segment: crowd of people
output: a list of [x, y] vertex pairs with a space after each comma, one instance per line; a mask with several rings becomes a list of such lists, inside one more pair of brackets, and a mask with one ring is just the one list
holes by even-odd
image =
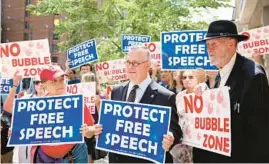
[[[10, 120], [13, 108], [14, 98], [22, 98], [54, 96], [66, 94], [66, 85], [84, 82], [96, 82], [96, 95], [94, 99], [96, 110], [95, 114], [91, 115], [85, 115], [84, 120], [85, 124], [81, 125], [81, 133], [85, 138], [85, 143], [79, 144], [66, 144], [54, 146], [27, 146], [11, 148], [6, 147], [6, 141], [8, 138], [8, 130], [9, 126], [1, 122], [1, 130], [2, 141], [1, 148], [2, 152], [1, 157], [1, 162], [11, 163], [13, 158], [13, 163], [92, 163], [96, 160], [105, 157], [108, 153], [103, 151], [99, 151], [95, 149], [95, 141], [102, 132], [102, 125], [98, 125], [98, 115], [100, 108], [100, 100], [110, 98], [111, 100], [135, 102], [149, 104], [168, 106], [172, 108], [171, 120], [168, 134], [164, 135], [162, 144], [163, 148], [166, 152], [166, 163], [217, 162], [269, 162], [269, 90], [268, 81], [263, 67], [257, 63], [242, 56], [236, 52], [237, 43], [248, 38], [242, 35], [238, 35], [234, 23], [227, 21], [215, 21], [210, 24], [205, 40], [207, 45], [211, 63], [218, 67], [220, 71], [207, 71], [199, 68], [194, 70], [174, 71], [160, 70], [151, 60], [150, 53], [147, 47], [140, 45], [133, 46], [127, 54], [125, 63], [128, 80], [124, 81], [113, 89], [111, 95], [101, 92], [99, 81], [96, 77], [94, 69], [90, 64], [81, 65], [78, 73], [68, 67], [69, 61], [66, 62], [66, 68], [64, 72], [58, 65], [49, 66], [42, 70], [39, 77], [32, 80], [32, 85], [31, 94], [22, 97], [16, 94], [16, 89], [22, 77], [18, 70], [13, 77], [13, 86], [3, 104], [4, 114]], [[192, 93], [201, 92], [207, 89], [217, 88], [223, 86], [230, 86], [231, 122], [231, 157], [229, 157], [189, 146], [181, 143], [183, 132], [180, 127], [184, 126], [181, 120], [183, 111], [178, 107], [178, 100], [186, 94]], [[114, 163], [142, 163], [150, 161], [109, 152], [109, 162]], [[236, 113], [233, 107], [235, 102], [239, 102], [241, 107], [241, 111]], [[86, 104], [83, 110], [87, 110]]]

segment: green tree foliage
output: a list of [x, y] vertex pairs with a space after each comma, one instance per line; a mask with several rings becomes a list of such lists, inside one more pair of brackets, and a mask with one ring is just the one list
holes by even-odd
[[228, 6], [224, 3], [231, 0], [224, 0], [220, 1], [214, 0], [44, 0], [38, 2], [37, 5], [32, 5], [28, 6], [28, 11], [35, 15], [61, 15], [62, 19], [56, 29], [56, 33], [66, 41], [59, 43], [60, 50], [64, 51], [76, 44], [94, 38], [97, 40], [99, 53], [101, 61], [115, 59], [125, 56], [121, 52], [120, 46], [121, 44], [120, 38], [122, 34], [138, 34], [149, 35], [152, 37], [152, 41], [160, 41], [160, 32], [165, 31], [204, 29], [209, 25], [205, 22], [193, 22], [191, 15], [194, 13], [199, 11], [197, 10], [203, 8], [207, 9]]

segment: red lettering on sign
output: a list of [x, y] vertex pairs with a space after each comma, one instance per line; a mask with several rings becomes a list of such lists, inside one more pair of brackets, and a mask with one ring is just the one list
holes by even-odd
[[112, 80], [114, 81], [115, 80], [125, 80], [127, 78], [126, 74], [121, 74], [123, 75], [118, 75], [112, 76]]
[[[199, 96], [195, 95], [193, 100], [193, 95], [188, 95], [187, 96], [184, 96], [184, 101], [185, 109], [186, 113], [189, 113], [189, 110], [192, 114], [193, 112], [193, 108], [194, 108], [196, 113], [201, 113], [203, 108], [203, 101], [202, 96]], [[188, 96], [189, 96], [190, 97], [186, 97]]]
[[104, 63], [98, 63], [94, 66], [96, 66], [96, 71], [100, 71], [109, 69], [109, 64], [106, 62], [102, 62]]
[[28, 58], [16, 59], [12, 59], [12, 65], [13, 67], [20, 66], [31, 66], [42, 65], [46, 65], [50, 64], [50, 60], [49, 57], [40, 58], [36, 58], [34, 57], [32, 58]]
[[67, 92], [72, 94], [76, 94], [78, 92], [78, 88], [77, 85], [68, 85], [67, 88]]
[[229, 152], [229, 145], [230, 141], [229, 138], [216, 136], [204, 134], [204, 138], [203, 147], [216, 150], [221, 151], [227, 153]]
[[154, 52], [156, 49], [156, 44], [154, 43], [148, 43], [150, 44], [145, 44], [148, 48], [150, 51], [150, 52]]
[[244, 43], [243, 46], [244, 49], [256, 47], [260, 46], [269, 45], [269, 41], [267, 38], [266, 40], [262, 40], [250, 42], [248, 43]]
[[4, 48], [2, 44], [1, 47], [1, 51], [0, 55], [1, 55], [0, 57], [3, 57], [4, 54], [6, 57], [9, 57], [9, 55], [14, 56], [18, 56], [20, 53], [20, 46], [16, 43], [12, 43], [9, 48], [9, 45], [5, 45], [5, 46]]
[[257, 54], [265, 54], [269, 53], [269, 47], [263, 47], [265, 48], [254, 49], [254, 52]]
[[25, 68], [23, 69], [24, 73], [24, 76], [29, 77], [31, 77], [36, 76], [40, 74], [42, 69], [40, 68]]
[[230, 132], [230, 129], [229, 124], [230, 126], [229, 118], [223, 118], [223, 123], [222, 125], [221, 122], [222, 119], [220, 118], [211, 118], [207, 117], [203, 118], [196, 117], [195, 120], [195, 128], [198, 129], [208, 130], [215, 131], [224, 132], [228, 132], [226, 133]]

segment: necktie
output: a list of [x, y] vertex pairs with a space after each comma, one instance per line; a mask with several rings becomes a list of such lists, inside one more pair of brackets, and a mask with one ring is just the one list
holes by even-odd
[[216, 77], [216, 83], [214, 88], [219, 88], [221, 80], [221, 77], [219, 72]]
[[129, 96], [127, 100], [129, 102], [134, 102], [136, 97], [136, 89], [140, 87], [138, 85], [134, 85], [132, 89], [129, 94]]

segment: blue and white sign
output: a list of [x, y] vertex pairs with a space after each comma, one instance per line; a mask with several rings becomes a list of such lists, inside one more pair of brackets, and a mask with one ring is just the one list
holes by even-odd
[[13, 80], [11, 79], [0, 79], [0, 93], [3, 94], [8, 94], [13, 85]]
[[[9, 94], [10, 90], [13, 86], [13, 79], [0, 79], [0, 93], [4, 95], [5, 95]], [[16, 90], [16, 94], [18, 94], [21, 90], [21, 85], [22, 87], [21, 83], [23, 82], [20, 82]]]
[[141, 35], [127, 34], [123, 34], [122, 37], [122, 46], [121, 44], [122, 52], [124, 53], [128, 53], [129, 50], [131, 46], [136, 45], [143, 44], [141, 43], [151, 42], [151, 37], [146, 35]]
[[70, 62], [70, 66], [69, 64], [70, 69], [76, 68], [84, 64], [86, 64], [93, 61], [98, 60], [98, 55], [96, 45], [96, 41], [94, 40], [88, 40], [73, 47], [67, 50], [67, 56], [71, 63]]
[[209, 54], [208, 56], [207, 50], [207, 46], [205, 42], [198, 42], [198, 41], [203, 39], [206, 33], [206, 31], [177, 31], [173, 32], [162, 32], [161, 35], [161, 42], [162, 64], [162, 69], [169, 70], [187, 70], [201, 68], [207, 70], [217, 70], [217, 67], [216, 67], [210, 63]]
[[54, 145], [60, 143], [82, 143], [84, 140], [80, 132], [80, 128], [83, 123], [84, 108], [83, 95], [70, 95], [66, 96], [61, 96], [49, 97], [37, 98], [25, 99], [23, 98], [15, 100], [13, 111], [12, 125], [11, 126], [12, 130], [12, 134], [8, 144], [9, 146], [32, 145]]
[[143, 159], [158, 163], [165, 163], [165, 152], [162, 146], [163, 135], [168, 134], [170, 124], [171, 108], [169, 107], [149, 105], [147, 104], [137, 104], [125, 102], [105, 100], [102, 100], [101, 107], [99, 122], [103, 128], [102, 133], [99, 135], [96, 148], [107, 151], [115, 153]]

